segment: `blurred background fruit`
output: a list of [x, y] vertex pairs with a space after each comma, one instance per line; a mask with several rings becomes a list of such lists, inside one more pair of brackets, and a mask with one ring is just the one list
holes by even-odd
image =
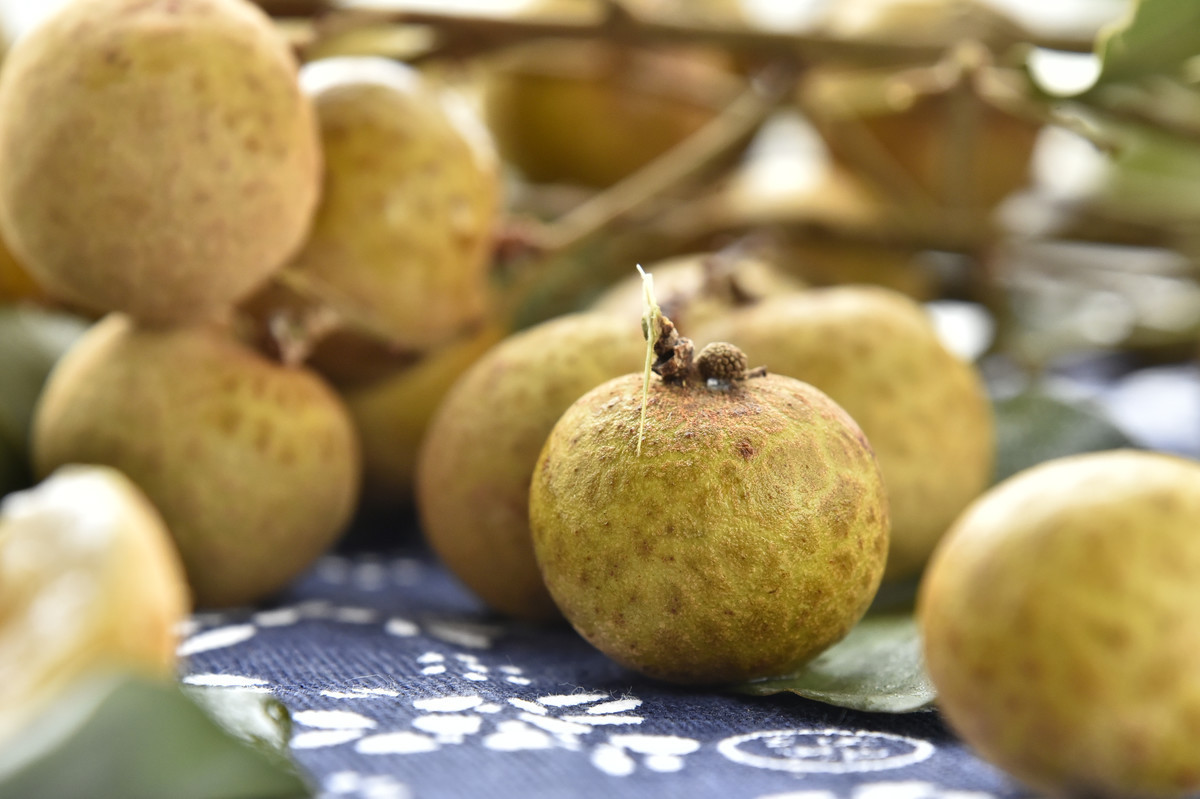
[[297, 86], [295, 59], [264, 13], [244, 0], [217, 0], [169, 7], [126, 0], [69, 4], [18, 40], [0, 72], [0, 225], [17, 258], [50, 293], [88, 308], [126, 311], [159, 324], [211, 316], [260, 285], [298, 246], [306, 233], [319, 191], [319, 146], [310, 105]]
[[459, 336], [481, 322], [488, 311], [490, 259], [500, 200], [498, 167], [489, 136], [465, 102], [427, 83], [420, 73], [404, 65], [375, 58], [335, 58], [311, 62], [301, 71], [301, 82], [316, 107], [325, 159], [324, 192], [308, 241], [279, 277], [282, 282], [303, 296], [334, 309], [349, 327], [365, 332], [391, 346], [419, 353]]
[[494, 346], [459, 377], [440, 404], [423, 439], [417, 466], [417, 505], [425, 539], [450, 570], [493, 609], [524, 619], [557, 619], [559, 612], [546, 590], [534, 559], [528, 513], [529, 483], [538, 455], [552, 427], [564, 410], [582, 394], [609, 378], [640, 370], [645, 360], [645, 345], [638, 324], [601, 313], [565, 315], [514, 334]]
[[72, 466], [56, 472], [35, 488], [8, 496], [0, 507], [0, 653], [0, 740], [17, 733], [47, 704], [81, 677], [121, 668], [166, 679], [174, 675], [178, 629], [192, 607], [182, 566], [163, 519], [142, 492], [129, 479], [114, 469], [97, 466]]
[[[508, 50], [489, 63], [482, 90], [486, 118], [505, 160], [527, 180], [537, 183], [568, 183], [594, 187], [608, 186], [642, 167], [710, 121], [738, 90], [739, 80], [726, 56], [700, 47], [651, 48], [626, 46], [600, 41], [544, 40]], [[696, 7], [676, 1], [630, 3], [633, 13], [736, 22], [739, 16], [735, 2], [713, 2]], [[528, 5], [524, 12], [529, 18], [594, 19], [603, 12], [602, 4], [580, 0], [552, 0]]]
[[350, 520], [359, 492], [359, 452], [353, 426], [340, 398], [310, 369], [278, 365], [241, 345], [216, 327], [146, 328], [117, 313], [94, 325], [66, 354], [49, 381], [38, 404], [33, 433], [35, 471], [42, 476], [69, 462], [106, 464], [124, 471], [160, 509], [180, 550], [197, 603], [205, 607], [259, 601], [287, 584], [333, 544]]

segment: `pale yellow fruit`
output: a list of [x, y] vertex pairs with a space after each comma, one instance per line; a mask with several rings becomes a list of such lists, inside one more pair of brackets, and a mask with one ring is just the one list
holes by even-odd
[[360, 458], [352, 424], [340, 399], [319, 377], [305, 369], [280, 366], [241, 346], [216, 328], [198, 327], [158, 329], [140, 328], [123, 315], [111, 315], [90, 329], [61, 360], [50, 377], [36, 411], [32, 441], [35, 469], [43, 475], [66, 463], [101, 463], [121, 469], [146, 492], [165, 518], [178, 545], [198, 604], [212, 606], [254, 602], [285, 586], [337, 540], [357, 503]]
[[0, 74], [0, 225], [9, 244], [33, 276], [56, 296], [97, 310], [122, 310], [153, 324], [191, 320], [214, 314], [256, 288], [296, 250], [307, 230], [320, 188], [319, 143], [310, 105], [299, 89], [293, 55], [261, 10], [242, 0], [82, 0], [70, 3], [15, 44]]
[[860, 429], [829, 397], [807, 384], [779, 375], [750, 378], [724, 388], [669, 385], [654, 377], [646, 410], [645, 437], [638, 452], [644, 376], [630, 373], [601, 385], [572, 404], [553, 428], [539, 457], [530, 490], [530, 518], [535, 554], [551, 595], [578, 632], [613, 659], [653, 677], [683, 683], [723, 683], [787, 673], [843, 637], [866, 611], [880, 583], [888, 545], [887, 501], [878, 466]]
[[503, 326], [493, 324], [474, 334], [430, 353], [418, 362], [365, 385], [345, 387], [343, 394], [359, 435], [362, 450], [364, 499], [371, 504], [383, 507], [409, 504], [412, 500], [419, 448], [430, 421], [453, 382], [506, 334]]
[[173, 675], [178, 628], [191, 608], [183, 568], [162, 518], [141, 491], [122, 474], [108, 467], [72, 466], [56, 472], [36, 488], [8, 496], [0, 507], [0, 740], [19, 730], [43, 705], [87, 673], [114, 668], [131, 669], [167, 678]]
[[1168, 797], [1190, 795], [1200, 787], [1200, 623], [1200, 463], [1162, 454], [1120, 450], [1058, 459], [1021, 472], [991, 490], [965, 511], [934, 555], [921, 586], [918, 606], [928, 668], [944, 715], [952, 727], [984, 757], [1043, 793], [1073, 797]]
[[334, 58], [306, 64], [300, 80], [316, 106], [325, 156], [325, 192], [307, 243], [281, 276], [290, 286], [333, 307], [356, 327], [363, 328], [392, 345], [420, 351], [447, 342], [480, 322], [487, 311], [490, 257], [499, 204], [498, 165], [485, 129], [462, 101], [436, 91], [414, 69], [378, 58]]
[[886, 578], [893, 579], [919, 572], [934, 546], [959, 512], [989, 484], [993, 468], [994, 428], [990, 401], [977, 370], [945, 348], [921, 306], [903, 295], [877, 287], [847, 286], [810, 290], [770, 300], [731, 313], [696, 332], [697, 344], [716, 340], [735, 341], [745, 351], [750, 364], [807, 381], [828, 394], [858, 422], [872, 444], [888, 488], [892, 533]]
[[417, 467], [417, 503], [423, 531], [433, 549], [457, 577], [494, 609], [520, 618], [545, 619], [560, 615], [543, 584], [534, 558], [528, 518], [528, 487], [541, 446], [560, 415], [577, 398], [609, 378], [637, 369], [644, 361], [645, 343], [636, 324], [600, 314], [579, 314], [557, 318], [511, 336], [493, 347], [455, 382], [436, 412], [423, 440]]

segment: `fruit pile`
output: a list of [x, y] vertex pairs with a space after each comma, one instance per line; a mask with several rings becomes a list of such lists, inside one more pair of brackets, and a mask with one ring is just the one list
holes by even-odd
[[[992, 60], [1029, 34], [971, 3], [846, 3], [823, 22], [823, 42], [880, 41], [935, 16], [885, 70], [836, 60], [780, 78], [734, 36], [742, 15], [716, 2], [691, 27], [670, 28], [684, 4], [631, 2], [600, 20], [589, 3], [542, 3], [504, 29], [542, 31], [507, 48], [465, 35], [482, 50], [469, 64], [340, 54], [336, 24], [286, 39], [283, 26], [247, 0], [72, 0], [14, 43], [0, 73], [0, 491], [10, 494], [0, 511], [0, 739], [19, 727], [62, 686], [103, 664], [170, 674], [177, 626], [192, 609], [266, 603], [336, 544], [360, 511], [402, 528], [410, 510], [435, 556], [495, 613], [535, 622], [565, 621], [609, 657], [652, 678], [708, 687], [791, 674], [850, 634], [884, 586], [914, 588], [929, 668], [947, 722], [983, 755], [1040, 790], [1067, 795], [1181, 795], [1200, 786], [1200, 624], [1189, 610], [1200, 596], [1200, 469], [1181, 457], [1126, 451], [1058, 458], [995, 485], [995, 406], [979, 365], [955, 353], [920, 299], [970, 294], [983, 277], [917, 266], [916, 251], [946, 248], [977, 256], [999, 240], [991, 212], [1023, 186], [1040, 121], [1013, 111]], [[749, 185], [765, 172], [748, 142], [779, 104], [807, 111], [830, 156], [805, 200], [791, 193], [766, 215]], [[691, 31], [699, 43], [547, 39], [545, 29], [627, 31], [643, 23], [648, 31]], [[72, 619], [69, 635], [47, 639], [45, 613]], [[650, 264], [651, 277], [631, 275], [634, 258]]]

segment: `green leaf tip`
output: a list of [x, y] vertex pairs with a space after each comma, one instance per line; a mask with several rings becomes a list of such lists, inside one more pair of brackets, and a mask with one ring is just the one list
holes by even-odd
[[868, 712], [905, 713], [928, 707], [935, 698], [935, 690], [925, 670], [918, 626], [911, 614], [871, 614], [860, 621], [847, 637], [792, 674], [781, 677], [736, 684], [730, 690], [747, 695], [765, 696], [786, 692], [839, 707]]

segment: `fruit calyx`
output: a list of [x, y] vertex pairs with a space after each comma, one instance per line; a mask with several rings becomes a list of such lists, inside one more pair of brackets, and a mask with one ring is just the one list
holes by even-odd
[[651, 367], [652, 371], [660, 376], [665, 383], [679, 385], [695, 384], [715, 388], [727, 388], [737, 382], [750, 378], [764, 376], [766, 372], [765, 366], [747, 370], [747, 357], [737, 346], [726, 342], [711, 342], [695, 354], [692, 339], [679, 335], [678, 330], [668, 317], [661, 315], [659, 335], [652, 345], [656, 359]]

